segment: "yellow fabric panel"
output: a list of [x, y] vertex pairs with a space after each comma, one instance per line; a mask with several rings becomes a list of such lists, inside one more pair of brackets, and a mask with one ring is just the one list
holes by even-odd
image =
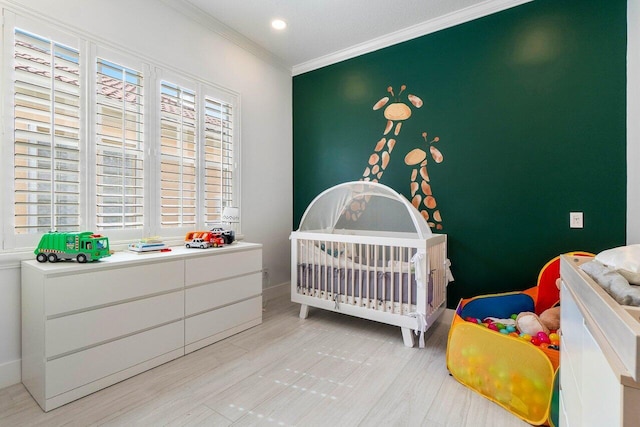
[[447, 367], [455, 379], [503, 407], [529, 423], [539, 425], [547, 423], [553, 388], [553, 380], [556, 369], [552, 364], [547, 354], [535, 346], [516, 337], [507, 336], [488, 329], [483, 326], [467, 322], [456, 315], [449, 333], [449, 340], [447, 350]]

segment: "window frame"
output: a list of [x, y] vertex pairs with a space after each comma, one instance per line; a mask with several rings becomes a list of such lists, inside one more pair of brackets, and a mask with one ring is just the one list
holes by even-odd
[[[2, 171], [1, 178], [7, 185], [1, 186], [3, 206], [2, 211], [2, 250], [21, 250], [38, 244], [40, 233], [19, 234], [15, 232], [15, 161], [14, 149], [15, 145], [15, 102], [15, 89], [13, 83], [15, 79], [14, 59], [15, 53], [15, 29], [19, 29], [42, 37], [61, 45], [73, 48], [79, 52], [80, 58], [86, 55], [86, 43], [79, 37], [47, 24], [23, 17], [3, 8], [3, 38], [2, 42], [3, 56], [3, 62], [2, 97], [4, 101], [2, 112], [3, 139], [0, 149], [0, 154], [2, 158]], [[82, 113], [82, 106], [85, 102], [86, 81], [85, 62], [81, 60], [79, 65], [80, 71], [80, 125], [79, 138], [86, 140], [86, 118]], [[80, 197], [79, 203], [80, 223], [84, 218], [87, 204], [87, 200]], [[86, 153], [80, 143], [79, 175], [83, 177], [84, 161], [83, 157]], [[84, 183], [80, 182], [79, 192], [81, 196]]]
[[[93, 71], [88, 76], [90, 83], [88, 102], [88, 115], [91, 119], [88, 124], [89, 136], [87, 150], [87, 168], [93, 168], [93, 172], [88, 171], [86, 175], [87, 189], [87, 199], [93, 202], [88, 204], [86, 220], [89, 230], [106, 235], [115, 242], [136, 239], [152, 235], [147, 220], [149, 213], [149, 206], [152, 201], [150, 197], [150, 183], [153, 179], [148, 166], [150, 162], [150, 152], [155, 140], [155, 134], [149, 119], [152, 117], [152, 107], [146, 95], [152, 91], [151, 72], [151, 66], [146, 62], [110, 48], [104, 47], [91, 42], [90, 44], [89, 65]], [[143, 114], [144, 119], [143, 128], [144, 135], [143, 140], [143, 198], [144, 202], [143, 213], [143, 228], [106, 230], [98, 229], [97, 224], [97, 133], [98, 129], [97, 92], [97, 63], [98, 57], [121, 66], [142, 72], [143, 78], [143, 91], [144, 95]]]
[[[198, 118], [196, 131], [199, 150], [197, 158], [197, 165], [199, 172], [196, 182], [197, 200], [199, 201], [196, 205], [196, 227], [211, 229], [215, 225], [225, 225], [218, 221], [206, 221], [206, 216], [204, 202], [204, 191], [205, 169], [203, 152], [204, 148], [205, 126], [205, 98], [212, 98], [219, 102], [232, 105], [233, 112], [233, 162], [232, 167], [234, 176], [232, 194], [232, 202], [234, 206], [240, 207], [240, 179], [239, 166], [240, 146], [239, 141], [240, 125], [239, 121], [240, 101], [239, 95], [218, 86], [195, 79], [191, 79], [180, 74], [167, 70], [156, 68], [154, 73], [156, 77], [155, 95], [158, 100], [154, 117], [157, 121], [154, 129], [159, 133], [156, 137], [158, 142], [154, 147], [154, 156], [153, 163], [159, 181], [161, 168], [160, 137], [160, 103], [162, 82], [178, 85], [182, 88], [195, 91]], [[152, 217], [154, 234], [163, 235], [163, 231], [168, 229], [161, 226], [161, 215], [160, 186], [156, 186], [156, 193], [153, 197], [156, 202], [152, 205], [158, 210]], [[190, 227], [175, 227], [181, 236], [192, 229]], [[241, 224], [235, 224], [235, 232], [241, 235]], [[221, 212], [223, 207], [221, 202]]]

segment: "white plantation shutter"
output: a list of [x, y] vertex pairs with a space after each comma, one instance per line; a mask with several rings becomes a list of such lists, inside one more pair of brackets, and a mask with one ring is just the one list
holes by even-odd
[[205, 163], [204, 180], [205, 178], [204, 193], [205, 223], [209, 224], [220, 221], [222, 207], [234, 205], [233, 196], [234, 165], [233, 122], [233, 108], [231, 104], [206, 96], [204, 102], [205, 121], [204, 125], [205, 133], [205, 151], [204, 155]]
[[144, 224], [144, 111], [143, 76], [141, 72], [119, 65], [101, 58], [97, 58], [96, 87], [96, 192], [97, 199], [96, 212], [97, 227], [101, 230], [132, 229], [142, 228]]
[[96, 231], [109, 236], [115, 244], [136, 238], [156, 235], [173, 239], [187, 231], [208, 228], [219, 223], [224, 206], [239, 206], [240, 95], [194, 76], [166, 69], [153, 61], [122, 50], [106, 47], [86, 35], [75, 34], [71, 29], [32, 20], [5, 9], [3, 13], [3, 58], [0, 79], [7, 95], [3, 112], [3, 164], [0, 175], [7, 188], [0, 203], [4, 207], [0, 225], [0, 250], [23, 250], [36, 244], [40, 235], [51, 230], [66, 231]]
[[14, 153], [14, 229], [16, 234], [42, 233], [55, 229], [61, 231], [77, 230], [80, 223], [80, 107], [81, 103], [80, 72], [80, 59], [78, 50], [16, 28], [14, 32]]
[[194, 91], [184, 88], [172, 83], [162, 81], [160, 87], [160, 185], [161, 227], [195, 227], [197, 220], [197, 189], [198, 157], [196, 95]]

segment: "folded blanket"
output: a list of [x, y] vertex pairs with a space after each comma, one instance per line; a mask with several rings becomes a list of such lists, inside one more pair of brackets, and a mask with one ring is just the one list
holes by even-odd
[[595, 281], [621, 305], [640, 306], [640, 286], [631, 285], [623, 276], [612, 269], [597, 261], [593, 260], [585, 263], [579, 267]]

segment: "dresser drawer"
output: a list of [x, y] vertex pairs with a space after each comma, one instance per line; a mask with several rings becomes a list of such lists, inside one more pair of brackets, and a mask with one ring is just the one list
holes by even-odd
[[47, 399], [57, 395], [100, 379], [184, 346], [184, 324], [182, 320], [98, 346], [47, 362], [46, 367], [46, 383], [45, 387]]
[[52, 277], [47, 281], [45, 289], [45, 315], [50, 316], [110, 304], [129, 299], [139, 298], [148, 295], [183, 288], [184, 278], [184, 262], [180, 260], [158, 263], [154, 263], [122, 268], [113, 268], [71, 275]]
[[214, 281], [254, 272], [258, 272], [262, 270], [262, 251], [258, 249], [240, 252], [232, 252], [209, 257], [199, 257], [186, 260], [185, 282], [185, 286], [190, 286]]
[[57, 318], [46, 321], [46, 358], [51, 357], [114, 339], [163, 324], [178, 320], [184, 317], [184, 291], [176, 291], [171, 293], [115, 305], [62, 317]]
[[262, 313], [262, 297], [259, 296], [254, 298], [191, 317], [185, 319], [185, 344], [187, 345], [206, 338], [212, 335], [218, 334], [226, 330], [256, 319], [261, 319]]
[[[570, 425], [573, 426], [582, 426], [582, 406], [580, 389], [578, 388], [574, 372], [568, 364], [563, 363], [559, 371], [560, 377], [560, 398], [562, 402], [562, 410], [565, 414], [564, 416], [572, 421]], [[561, 426], [565, 426], [568, 424], [561, 422]], [[564, 354], [561, 354], [561, 361], [562, 359]]]
[[252, 274], [215, 282], [186, 289], [185, 294], [185, 313], [187, 316], [219, 307], [244, 299], [261, 294], [261, 272]]

